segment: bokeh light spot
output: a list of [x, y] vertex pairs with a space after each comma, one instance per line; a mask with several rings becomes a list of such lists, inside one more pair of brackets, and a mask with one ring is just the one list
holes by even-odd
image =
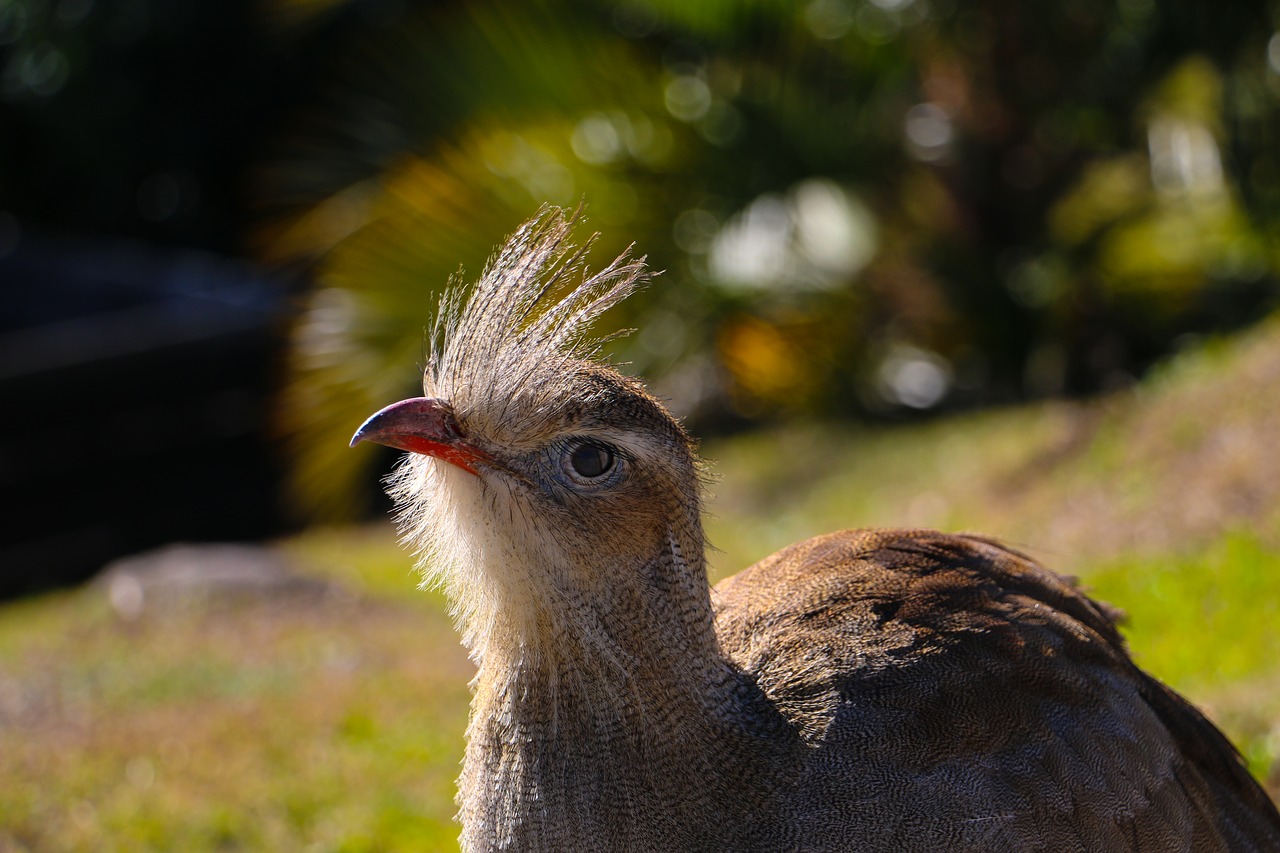
[[933, 163], [945, 159], [949, 153], [954, 134], [951, 118], [938, 104], [922, 103], [911, 107], [906, 113], [904, 120], [904, 132], [910, 153], [921, 161]]
[[664, 92], [664, 102], [667, 109], [673, 117], [686, 122], [693, 122], [703, 117], [711, 106], [712, 100], [711, 92], [705, 81], [695, 75], [685, 74], [673, 78], [667, 85]]

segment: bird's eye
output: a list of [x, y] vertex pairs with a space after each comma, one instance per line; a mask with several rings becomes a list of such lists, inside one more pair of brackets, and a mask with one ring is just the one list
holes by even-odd
[[567, 462], [571, 474], [582, 480], [596, 480], [610, 473], [616, 465], [616, 455], [612, 449], [602, 444], [590, 442], [579, 444], [572, 448], [568, 455]]

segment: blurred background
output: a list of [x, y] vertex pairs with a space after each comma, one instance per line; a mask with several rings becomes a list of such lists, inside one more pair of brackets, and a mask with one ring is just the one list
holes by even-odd
[[[409, 2], [405, 0], [7, 0], [0, 8], [0, 387], [8, 412], [0, 442], [6, 503], [0, 557], [7, 593], [80, 578], [111, 556], [175, 538], [261, 537], [307, 520], [380, 510], [375, 479], [389, 459], [345, 450], [359, 417], [414, 389], [436, 295], [451, 275], [476, 276], [493, 246], [544, 203], [587, 206], [586, 232], [601, 230], [600, 264], [633, 241], [662, 275], [614, 324], [641, 329], [616, 351], [705, 436], [790, 417], [911, 420], [949, 409], [1118, 389], [1197, 337], [1253, 324], [1280, 301], [1280, 39], [1274, 2], [1156, 4], [1153, 0], [1075, 0], [1033, 9], [1022, 3], [937, 0]], [[175, 472], [200, 488], [172, 489]]]
[[[425, 333], [445, 282], [477, 277], [494, 246], [545, 203], [586, 208], [582, 239], [601, 231], [592, 262], [601, 266], [633, 242], [661, 277], [604, 322], [639, 331], [609, 346], [626, 370], [642, 374], [740, 480], [716, 511], [760, 534], [723, 533], [728, 556], [749, 562], [816, 523], [840, 526], [873, 521], [975, 525], [1056, 551], [1068, 568], [1106, 553], [1098, 584], [1116, 595], [1147, 596], [1117, 555], [1142, 550], [1145, 567], [1173, 553], [1244, 572], [1239, 601], [1272, 619], [1277, 483], [1280, 262], [1280, 3], [1086, 0], [1031, 4], [1002, 0], [483, 0], [0, 0], [0, 492], [0, 599], [84, 581], [113, 559], [175, 541], [264, 541], [309, 528], [296, 551], [334, 563], [325, 580], [369, 591], [413, 586], [381, 526], [371, 556], [333, 525], [386, 517], [378, 482], [395, 455], [346, 443], [366, 414], [419, 388]], [[1224, 705], [1261, 776], [1280, 754], [1275, 666]], [[209, 835], [288, 849], [300, 838], [329, 838], [303, 819], [242, 823], [214, 814]], [[411, 806], [395, 804], [360, 831], [379, 850], [422, 829]], [[1197, 582], [1177, 600], [1152, 598], [1181, 633], [1217, 587]], [[858, 466], [818, 491], [803, 523], [769, 501]], [[332, 723], [360, 743], [387, 728], [379, 712], [363, 707]], [[0, 726], [44, 705], [18, 687], [0, 693]], [[162, 761], [125, 759], [129, 789], [147, 792]], [[112, 619], [140, 612], [140, 588], [112, 587]], [[94, 609], [34, 619], [107, 631]], [[1260, 623], [1247, 652], [1264, 662], [1275, 634]], [[317, 639], [316, 668], [349, 659]], [[1211, 672], [1221, 662], [1201, 661], [1170, 672]], [[322, 810], [312, 792], [288, 808]], [[364, 849], [349, 838], [322, 849]]]

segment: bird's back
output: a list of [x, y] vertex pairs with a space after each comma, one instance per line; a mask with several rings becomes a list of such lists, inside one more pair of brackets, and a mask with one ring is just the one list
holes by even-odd
[[724, 650], [803, 736], [807, 750], [795, 777], [760, 815], [774, 849], [842, 849], [853, 838], [860, 849], [908, 850], [1201, 851], [1280, 850], [1280, 816], [1222, 734], [1186, 701], [1138, 669], [1128, 657], [1111, 611], [1082, 594], [1071, 581], [992, 541], [925, 531], [878, 530], [835, 533], [793, 545], [717, 586], [715, 596], [717, 634]]

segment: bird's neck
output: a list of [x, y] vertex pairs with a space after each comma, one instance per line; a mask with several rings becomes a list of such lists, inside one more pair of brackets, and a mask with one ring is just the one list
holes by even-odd
[[724, 819], [728, 794], [717, 787], [759, 771], [779, 743], [763, 699], [719, 651], [700, 547], [693, 556], [699, 564], [688, 565], [673, 534], [668, 553], [629, 575], [635, 584], [612, 584], [608, 601], [596, 596], [576, 614], [553, 613], [538, 627], [502, 625], [500, 615], [491, 629], [523, 633], [518, 642], [487, 643], [476, 680], [467, 750], [459, 795], [465, 850], [597, 850], [603, 838], [613, 839], [618, 849], [661, 849], [705, 822]]

